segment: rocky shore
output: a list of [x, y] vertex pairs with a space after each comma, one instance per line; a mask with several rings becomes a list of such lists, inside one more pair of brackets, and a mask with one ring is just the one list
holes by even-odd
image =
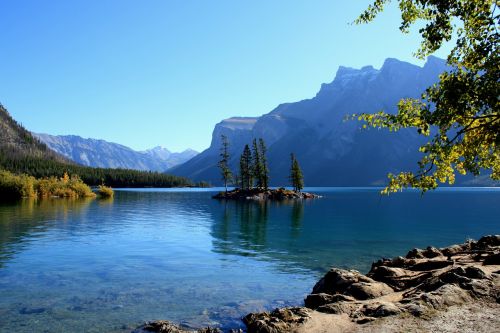
[[[500, 235], [482, 237], [480, 240], [439, 249], [432, 247], [411, 250], [406, 256], [380, 260], [372, 264], [371, 270], [365, 276], [358, 271], [332, 268], [313, 288], [311, 293], [304, 300], [304, 307], [281, 308], [270, 312], [252, 313], [242, 318], [248, 333], [315, 332], [431, 332], [500, 332]], [[137, 332], [185, 333], [182, 329], [166, 321], [146, 323]], [[204, 333], [221, 332], [213, 327], [198, 331]], [[233, 330], [229, 332], [241, 332], [241, 330]]]
[[302, 192], [298, 192], [290, 190], [283, 188], [273, 189], [253, 188], [246, 190], [240, 189], [236, 189], [226, 192], [220, 192], [212, 197], [215, 199], [238, 200], [281, 200], [304, 199], [309, 199], [320, 198], [320, 196], [312, 193]]

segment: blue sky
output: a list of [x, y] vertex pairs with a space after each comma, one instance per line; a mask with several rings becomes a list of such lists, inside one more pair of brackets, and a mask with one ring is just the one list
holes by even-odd
[[[296, 0], [212, 1], [175, 0], [141, 1], [115, 0], [29, 1], [1, 1], [0, 40], [0, 101], [19, 122], [32, 131], [53, 134], [73, 134], [116, 142], [141, 150], [161, 145], [178, 152], [188, 147], [201, 151], [209, 146], [214, 125], [221, 120], [233, 116], [257, 116], [268, 112], [281, 103], [313, 97], [322, 83], [332, 81], [339, 65], [354, 67], [373, 65], [378, 68], [388, 56], [419, 64], [412, 55], [419, 43], [417, 34], [404, 35], [399, 32], [399, 13], [393, 5], [370, 25], [357, 26], [349, 24], [371, 1]], [[435, 54], [444, 57], [445, 52]]]

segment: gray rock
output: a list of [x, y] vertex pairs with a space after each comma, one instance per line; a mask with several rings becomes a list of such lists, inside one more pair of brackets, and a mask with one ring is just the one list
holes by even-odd
[[216, 328], [209, 327], [201, 329], [194, 331], [182, 329], [180, 326], [176, 325], [169, 321], [165, 320], [154, 321], [148, 322], [136, 329], [131, 333], [143, 333], [147, 332], [160, 333], [222, 333], [222, 331]]
[[441, 309], [446, 306], [461, 305], [468, 302], [472, 301], [472, 298], [468, 292], [453, 284], [447, 284], [442, 286], [435, 291], [429, 293], [425, 293], [420, 296], [420, 299], [425, 303], [431, 306], [436, 309]]
[[491, 248], [491, 247], [500, 246], [500, 235], [489, 235], [483, 237], [479, 239], [473, 248], [475, 249], [479, 249], [483, 250]]
[[314, 286], [312, 293], [314, 294], [325, 293], [331, 294], [344, 293], [353, 283], [362, 282], [375, 282], [374, 280], [363, 275], [357, 271], [353, 270], [348, 270], [333, 268]]
[[280, 333], [289, 332], [291, 328], [299, 324], [305, 323], [310, 317], [310, 309], [300, 307], [290, 308], [276, 309], [270, 313], [266, 312], [249, 314], [242, 319], [247, 328], [247, 333]]
[[323, 305], [332, 303], [343, 302], [352, 302], [356, 300], [352, 297], [347, 295], [338, 294], [332, 295], [324, 293], [318, 294], [312, 294], [308, 295], [304, 301], [306, 307], [311, 309], [315, 309]]
[[464, 251], [464, 247], [460, 245], [452, 245], [452, 246], [440, 249], [441, 253], [445, 256], [449, 257], [450, 256], [456, 255], [456, 254], [461, 252]]
[[410, 270], [417, 271], [428, 271], [440, 269], [444, 268], [448, 266], [453, 265], [453, 261], [449, 260], [429, 260], [425, 261], [419, 262], [409, 268]]
[[417, 317], [419, 317], [426, 312], [426, 308], [422, 305], [418, 303], [411, 303], [409, 304], [404, 306], [403, 309], [409, 313]]
[[359, 283], [354, 283], [346, 290], [346, 294], [350, 295], [359, 300], [371, 299], [383, 296], [394, 292], [394, 290], [386, 284], [381, 282], [357, 282]]
[[442, 253], [437, 248], [433, 247], [427, 247], [425, 251], [422, 253], [425, 258], [429, 258], [429, 259], [437, 257], [442, 256]]
[[361, 311], [365, 316], [374, 317], [383, 317], [400, 314], [401, 310], [393, 303], [389, 302], [375, 302], [366, 304], [362, 307]]
[[406, 256], [407, 259], [419, 259], [424, 258], [423, 251], [423, 250], [417, 248], [413, 248], [415, 249], [410, 250]]
[[350, 316], [356, 311], [357, 311], [361, 304], [362, 303], [356, 302], [338, 302], [340, 303], [336, 303], [326, 304], [321, 306], [316, 309], [316, 311], [324, 313], [335, 314], [346, 314]]

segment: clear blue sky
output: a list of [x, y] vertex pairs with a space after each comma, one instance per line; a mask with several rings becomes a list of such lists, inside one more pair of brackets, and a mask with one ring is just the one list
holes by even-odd
[[178, 152], [189, 147], [200, 151], [209, 146], [213, 126], [221, 120], [233, 116], [256, 116], [269, 112], [280, 103], [296, 101], [314, 96], [321, 84], [332, 80], [339, 65], [358, 67], [370, 64], [379, 67], [387, 56], [418, 63], [412, 56], [418, 45], [417, 34], [404, 35], [399, 32], [399, 13], [394, 6], [369, 25], [355, 26], [348, 24], [372, 1], [298, 0], [209, 1], [173, 0], [144, 1], [112, 0], [0, 1], [0, 78], [0, 101], [19, 122], [32, 131], [53, 134], [73, 134], [117, 142], [139, 150], [161, 145]]

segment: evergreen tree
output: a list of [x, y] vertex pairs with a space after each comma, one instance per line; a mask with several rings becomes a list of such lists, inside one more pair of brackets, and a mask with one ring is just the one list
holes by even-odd
[[247, 190], [251, 188], [253, 185], [252, 159], [252, 153], [247, 143], [244, 148], [243, 152], [240, 158], [240, 173], [242, 188]]
[[269, 170], [268, 168], [266, 155], [267, 149], [265, 145], [264, 141], [261, 137], [259, 140], [260, 155], [261, 167], [261, 174], [262, 180], [261, 178], [262, 187], [266, 190], [268, 189], [269, 183]]
[[229, 143], [226, 136], [225, 135], [221, 135], [221, 139], [222, 147], [221, 145], [220, 155], [221, 159], [218, 164], [218, 165], [220, 169], [225, 188], [226, 194], [227, 192], [227, 185], [229, 181], [230, 181], [232, 177], [232, 173], [228, 165], [230, 156], [229, 153]]
[[303, 179], [303, 175], [299, 164], [293, 153], [291, 155], [291, 161], [290, 180], [294, 191], [299, 192], [303, 189], [304, 184]]
[[263, 166], [262, 168], [261, 154], [259, 150], [259, 147], [257, 143], [257, 141], [254, 137], [252, 147], [253, 152], [252, 167], [253, 175], [255, 176], [257, 184], [257, 187], [262, 188], [263, 186], [263, 179], [262, 172]]

